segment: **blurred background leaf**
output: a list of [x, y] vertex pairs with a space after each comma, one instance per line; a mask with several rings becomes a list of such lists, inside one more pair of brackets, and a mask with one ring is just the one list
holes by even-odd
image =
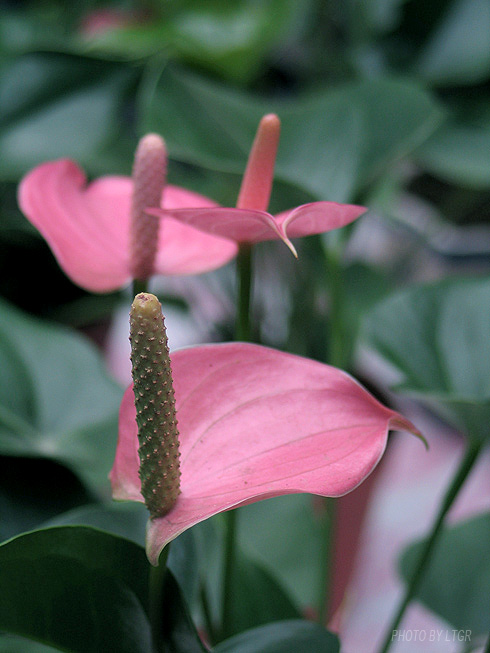
[[[490, 591], [490, 567], [487, 554], [490, 543], [490, 514], [482, 514], [462, 523], [446, 527], [434, 551], [431, 563], [416, 593], [417, 599], [457, 629], [471, 632], [472, 638], [487, 634], [490, 629], [490, 615], [488, 611], [488, 598]], [[423, 546], [423, 542], [417, 542], [404, 551], [400, 564], [403, 578], [408, 579]]]
[[367, 316], [365, 334], [368, 343], [395, 372], [397, 389], [417, 397], [426, 402], [472, 439], [488, 439], [490, 415], [490, 373], [487, 363], [490, 356], [490, 277], [470, 279], [450, 279], [437, 283], [397, 292], [376, 306]]
[[109, 377], [95, 348], [84, 338], [70, 331], [29, 318], [2, 301], [0, 316], [1, 397], [0, 402], [0, 452], [4, 455], [38, 457], [60, 462], [76, 473], [92, 491], [109, 494], [107, 475], [111, 467], [117, 438], [117, 418], [122, 389]]
[[[299, 187], [312, 198], [336, 201], [351, 201], [361, 189], [395, 161], [415, 148], [433, 131], [442, 117], [441, 111], [432, 97], [416, 85], [401, 81], [384, 81], [362, 82], [295, 98], [294, 102], [260, 99], [231, 90], [185, 71], [166, 65], [160, 74], [157, 69], [154, 82], [142, 96], [143, 132], [154, 130], [165, 134], [171, 156], [181, 161], [220, 171], [242, 173], [258, 121], [267, 112], [276, 111], [283, 122], [276, 171], [277, 179]], [[192, 119], [199, 114], [199, 120]]]

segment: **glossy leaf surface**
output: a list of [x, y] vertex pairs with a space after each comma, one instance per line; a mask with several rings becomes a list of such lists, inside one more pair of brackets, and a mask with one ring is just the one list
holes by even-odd
[[399, 292], [377, 306], [369, 315], [366, 326], [366, 333], [369, 344], [396, 370], [399, 377], [398, 389], [420, 397], [433, 406], [456, 426], [474, 438], [485, 439], [489, 438], [490, 406], [490, 337], [490, 280], [485, 278], [449, 280], [430, 285], [418, 287]]

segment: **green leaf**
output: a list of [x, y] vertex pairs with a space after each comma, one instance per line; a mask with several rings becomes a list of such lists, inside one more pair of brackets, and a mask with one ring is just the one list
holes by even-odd
[[[147, 653], [152, 650], [151, 630], [148, 617], [149, 573], [150, 567], [143, 547], [123, 538], [87, 526], [60, 526], [26, 533], [0, 545], [0, 629], [75, 653], [91, 653], [96, 650], [123, 653]], [[179, 587], [171, 571], [167, 568], [164, 579], [162, 611], [164, 615], [162, 625], [167, 653], [204, 653], [204, 649], [193, 625]]]
[[448, 10], [422, 51], [416, 66], [417, 73], [432, 82], [442, 85], [469, 85], [484, 81], [490, 73], [490, 31], [487, 27], [490, 23], [490, 6], [487, 0], [454, 0], [449, 6]]
[[239, 174], [243, 172], [258, 122], [265, 113], [276, 111], [282, 120], [282, 133], [276, 168], [277, 179], [302, 188], [308, 197], [346, 202], [395, 160], [405, 156], [429, 136], [441, 119], [441, 112], [431, 96], [414, 84], [394, 80], [358, 82], [288, 101], [264, 100], [220, 86], [205, 79], [166, 65], [163, 71], [156, 70], [153, 84], [148, 83], [142, 102], [142, 131], [159, 131], [166, 139], [171, 156], [183, 162], [196, 164], [207, 168]]
[[111, 504], [94, 504], [82, 506], [58, 515], [43, 524], [43, 528], [59, 526], [89, 526], [126, 539], [144, 548], [145, 542], [145, 532], [148, 519], [148, 512], [144, 504], [135, 502], [115, 502]]
[[166, 5], [161, 17], [129, 26], [105, 31], [87, 39], [87, 46], [97, 52], [124, 57], [146, 57], [165, 51], [173, 58], [178, 58], [200, 68], [205, 68], [227, 79], [242, 83], [249, 81], [258, 71], [265, 55], [272, 49], [288, 27], [294, 14], [294, 3], [289, 0], [271, 0], [259, 3], [253, 0], [236, 0], [232, 4], [226, 0], [208, 0], [205, 4], [196, 0]]
[[281, 581], [296, 603], [302, 606], [315, 605], [318, 597], [320, 555], [322, 548], [322, 529], [319, 521], [315, 516], [311, 497], [307, 495], [290, 495], [266, 500], [240, 508], [239, 517], [239, 529], [240, 541], [246, 551], [257, 558], [262, 564], [267, 566]]
[[206, 653], [206, 650], [202, 643], [194, 626], [191, 621], [187, 607], [182, 599], [180, 588], [171, 572], [167, 570], [164, 581], [164, 601], [162, 607], [163, 618], [162, 619], [162, 628], [164, 633], [165, 649], [165, 653]]
[[448, 182], [474, 189], [490, 189], [490, 125], [467, 124], [451, 121], [439, 128], [416, 152], [417, 161], [432, 174]]
[[276, 578], [267, 568], [241, 552], [237, 557], [232, 576], [232, 607], [228, 632], [224, 633], [226, 637], [260, 625], [281, 619], [299, 619], [301, 615], [289, 596]]
[[338, 638], [317, 624], [310, 622], [298, 620], [286, 620], [281, 622], [269, 624], [242, 633], [221, 643], [213, 649], [213, 653], [296, 653], [303, 651], [310, 653], [337, 653], [340, 649]]
[[122, 391], [116, 383], [110, 379], [94, 346], [78, 334], [28, 317], [0, 300], [0, 453], [5, 455], [48, 458], [64, 464], [78, 475], [87, 486], [97, 491], [108, 486], [107, 475], [112, 465], [117, 436], [117, 417]]
[[34, 641], [19, 637], [10, 635], [2, 635], [0, 638], [0, 653], [52, 653], [55, 651], [60, 650]]
[[3, 64], [0, 86], [0, 150], [2, 154], [0, 161], [0, 177], [14, 181], [31, 168], [43, 161], [66, 157], [75, 159], [80, 165], [89, 167], [92, 172], [128, 172], [135, 142], [123, 134], [124, 117], [121, 104], [127, 98], [135, 80], [135, 70], [118, 64], [88, 58], [49, 53], [28, 54]]
[[396, 370], [400, 381], [399, 390], [418, 396], [431, 405], [448, 420], [472, 438], [481, 440], [490, 438], [490, 366], [490, 278], [452, 279], [424, 286], [416, 287], [396, 293], [380, 304], [370, 313], [365, 325], [365, 335], [369, 344]]
[[[133, 502], [114, 502], [110, 504], [95, 504], [83, 506], [58, 515], [42, 525], [48, 527], [64, 525], [77, 525], [90, 526], [111, 534], [126, 538], [144, 548], [146, 536], [146, 528], [149, 516], [148, 511], [143, 503]], [[193, 531], [189, 530], [179, 536], [172, 544], [167, 561], [167, 565], [176, 578], [187, 602], [191, 605], [195, 599], [198, 592], [197, 547]]]
[[0, 546], [0, 629], [15, 634], [21, 635], [65, 650], [79, 653], [97, 650], [112, 650], [120, 652], [147, 653], [151, 648], [151, 634], [147, 616], [148, 576], [149, 566], [143, 549], [128, 541], [90, 528], [80, 527], [60, 527], [31, 532], [12, 539]]
[[[490, 512], [473, 518], [463, 523], [445, 528], [431, 558], [431, 563], [416, 593], [416, 598], [431, 610], [439, 615], [457, 629], [471, 632], [473, 637], [487, 633], [490, 629], [490, 613], [488, 609], [488, 601], [490, 594], [490, 563], [488, 555], [490, 548]], [[401, 561], [401, 569], [404, 579], [409, 578], [423, 547], [423, 542], [417, 542], [404, 551]]]
[[[235, 552], [235, 565], [231, 580], [231, 604], [229, 608], [230, 622], [228, 632], [220, 634], [224, 637], [228, 637], [244, 630], [277, 620], [299, 618], [300, 614], [295, 600], [274, 572], [272, 566], [259, 559], [255, 553], [238, 546]], [[222, 515], [217, 518], [203, 522], [195, 526], [192, 530], [196, 537], [201, 565], [200, 572], [202, 583], [207, 599], [212, 627], [221, 622], [222, 598], [221, 594], [223, 563], [223, 540], [224, 532]], [[238, 516], [240, 533], [247, 531], [250, 520], [241, 521], [243, 508], [240, 508]]]
[[0, 542], [23, 532], [33, 529], [54, 516], [93, 500], [75, 475], [63, 466], [48, 460], [0, 456]]

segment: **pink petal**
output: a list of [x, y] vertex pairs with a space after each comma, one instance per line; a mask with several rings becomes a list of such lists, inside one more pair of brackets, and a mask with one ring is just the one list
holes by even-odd
[[268, 212], [249, 209], [241, 209], [220, 207], [201, 209], [191, 209], [185, 208], [168, 211], [166, 209], [149, 208], [147, 212], [153, 215], [164, 217], [170, 215], [180, 222], [190, 225], [204, 232], [229, 239], [240, 243], [245, 242], [253, 243], [283, 237], [273, 218]]
[[276, 220], [283, 231], [284, 235], [290, 238], [294, 238], [327, 232], [344, 226], [350, 223], [368, 210], [365, 207], [345, 204], [341, 204], [333, 202], [322, 201], [302, 205], [292, 210], [280, 214], [276, 216]]
[[[173, 210], [169, 213], [177, 220], [208, 233], [230, 239], [240, 243], [253, 243], [280, 238], [296, 253], [289, 239], [303, 236], [327, 232], [350, 223], [367, 210], [365, 207], [340, 204], [333, 202], [316, 202], [303, 205], [274, 217], [267, 212], [248, 209], [225, 208], [189, 209], [188, 208]], [[169, 214], [163, 209], [149, 208], [148, 214], [164, 217]]]
[[[178, 351], [171, 355], [178, 421], [181, 438], [181, 494], [174, 508], [164, 517], [150, 521], [147, 538], [149, 559], [155, 564], [163, 547], [187, 528], [213, 515], [238, 505], [282, 494], [304, 492], [328, 496], [340, 496], [355, 488], [375, 467], [384, 450], [389, 428], [397, 428], [418, 433], [413, 425], [397, 413], [382, 406], [350, 376], [335, 368], [256, 345], [233, 343], [192, 348]], [[138, 481], [137, 435], [132, 390], [128, 390], [121, 409], [121, 424], [115, 464], [111, 476], [117, 498], [142, 499], [137, 495]]]
[[[129, 234], [132, 181], [129, 177], [115, 176], [102, 177], [87, 185], [86, 176], [76, 164], [69, 160], [60, 160], [40, 165], [24, 177], [19, 187], [19, 204], [21, 209], [48, 242], [61, 267], [74, 282], [90, 291], [107, 292], [120, 288], [130, 281], [129, 267]], [[196, 274], [219, 268], [236, 255], [236, 244], [203, 233], [169, 219], [160, 227], [159, 248], [155, 265], [155, 274]], [[164, 204], [171, 208], [182, 206], [214, 206], [213, 202], [198, 194], [169, 185], [164, 192]]]
[[18, 195], [20, 208], [48, 242], [61, 267], [74, 282], [85, 288], [99, 292], [109, 291], [122, 286], [129, 280], [128, 216], [131, 191], [131, 180], [120, 177], [110, 177], [101, 179], [86, 188], [86, 177], [82, 170], [69, 159], [41, 164], [22, 179]]

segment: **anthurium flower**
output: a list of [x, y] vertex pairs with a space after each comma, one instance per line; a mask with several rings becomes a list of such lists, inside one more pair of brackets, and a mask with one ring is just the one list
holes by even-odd
[[228, 238], [240, 244], [251, 244], [267, 240], [282, 239], [296, 256], [296, 251], [290, 239], [326, 232], [346, 225], [354, 220], [367, 210], [365, 207], [326, 201], [308, 203], [274, 216], [267, 212], [272, 186], [275, 163], [280, 131], [280, 120], [275, 114], [268, 114], [261, 119], [251, 151], [242, 183], [236, 208], [215, 207], [150, 208], [146, 211], [153, 215], [162, 217], [171, 215], [182, 222], [214, 235]]
[[[142, 383], [129, 388], [123, 398], [120, 411], [119, 436], [114, 465], [110, 475], [114, 499], [143, 501], [141, 477], [146, 483], [150, 474], [154, 474], [152, 498], [172, 475], [175, 479], [178, 461], [179, 485], [173, 502], [163, 515], [153, 506], [147, 533], [147, 551], [150, 562], [157, 565], [160, 551], [180, 533], [213, 515], [244, 504], [283, 494], [306, 492], [323, 496], [338, 497], [354, 489], [370, 474], [384, 453], [389, 429], [401, 429], [420, 435], [413, 424], [396, 412], [383, 406], [349, 375], [331, 366], [253, 344], [232, 343], [200, 346], [176, 351], [170, 357], [174, 392], [167, 413], [172, 416], [169, 430], [174, 438], [177, 423], [180, 457], [172, 456], [157, 443], [164, 437], [158, 425], [166, 410], [159, 407], [149, 414], [169, 389], [167, 371], [150, 377], [142, 373]], [[150, 431], [149, 440], [139, 449], [137, 414], [140, 427]], [[170, 460], [175, 460], [168, 475], [158, 470]], [[150, 369], [150, 349], [147, 355], [138, 370]], [[145, 388], [153, 393], [149, 400], [143, 397]], [[135, 406], [135, 394], [140, 401], [138, 412]], [[167, 348], [158, 345], [158, 356]], [[136, 328], [134, 332], [139, 338], [143, 330]], [[148, 342], [156, 342], [152, 332]]]
[[198, 194], [165, 183], [167, 156], [163, 140], [155, 134], [150, 134], [141, 139], [136, 155], [132, 177], [120, 176], [107, 176], [88, 183], [85, 174], [73, 161], [65, 159], [44, 163], [27, 174], [19, 186], [18, 199], [21, 210], [45, 238], [65, 273], [80, 286], [93, 292], [109, 292], [124, 286], [132, 279], [147, 278], [153, 274], [174, 275], [198, 274], [218, 268], [228, 262], [236, 253], [236, 245], [228, 240], [206, 234], [171, 218], [160, 220], [146, 214], [144, 210], [147, 205], [161, 205], [169, 209], [184, 207], [215, 206], [214, 202]]

